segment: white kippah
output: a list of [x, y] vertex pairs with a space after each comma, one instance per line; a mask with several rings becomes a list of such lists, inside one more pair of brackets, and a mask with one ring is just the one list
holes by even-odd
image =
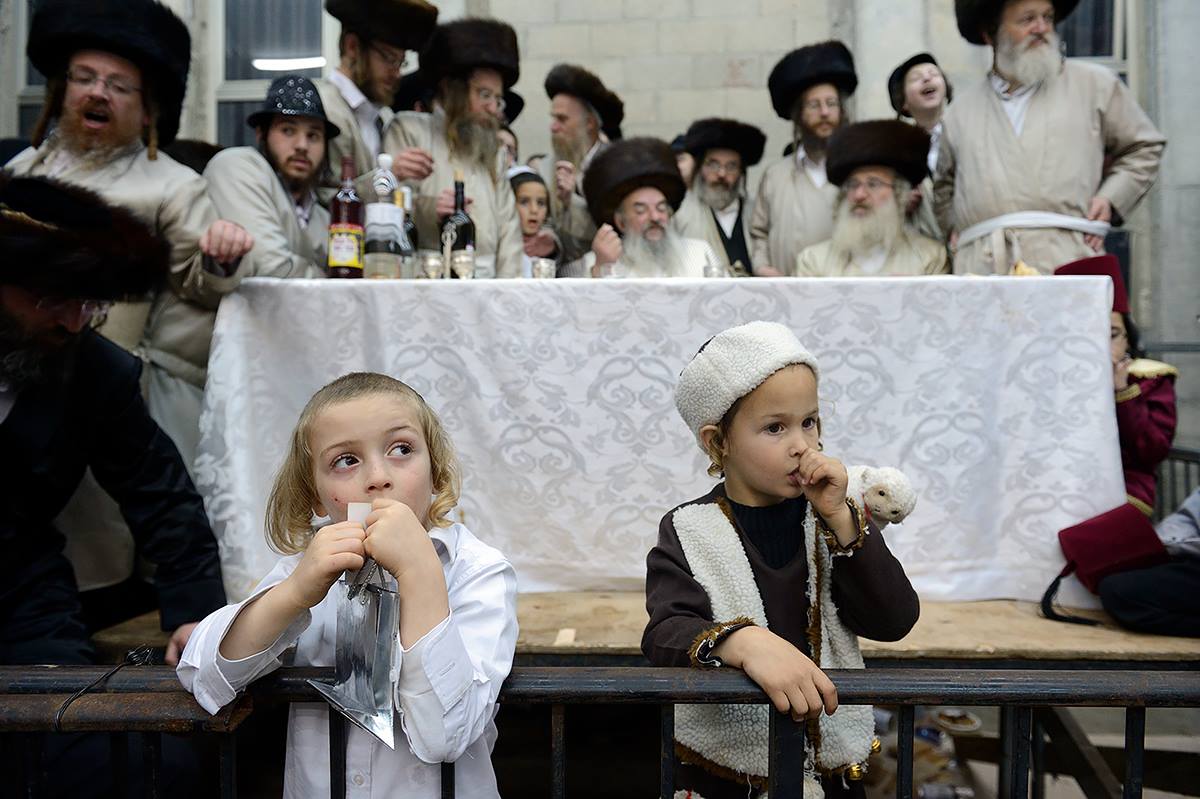
[[789, 328], [779, 323], [756, 321], [722, 331], [708, 341], [682, 371], [675, 393], [676, 408], [698, 440], [700, 427], [710, 424], [718, 424], [730, 407], [739, 399], [752, 391], [774, 373], [788, 365], [804, 364], [812, 370], [815, 378], [819, 378], [818, 361], [801, 343]]

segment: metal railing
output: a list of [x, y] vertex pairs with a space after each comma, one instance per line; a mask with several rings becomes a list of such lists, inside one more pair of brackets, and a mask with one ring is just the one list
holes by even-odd
[[[897, 798], [912, 799], [914, 711], [920, 705], [1001, 706], [999, 797], [1028, 797], [1030, 773], [1038, 783], [1044, 733], [1058, 736], [1041, 709], [1064, 707], [1126, 707], [1124, 799], [1141, 796], [1146, 707], [1200, 707], [1200, 675], [1189, 672], [886, 669], [830, 671], [842, 704], [898, 705]], [[233, 799], [237, 786], [234, 735], [257, 703], [323, 701], [307, 679], [333, 680], [331, 669], [285, 668], [266, 676], [217, 716], [208, 716], [180, 686], [171, 668], [147, 666], [120, 671], [95, 690], [74, 700], [65, 713], [58, 713], [64, 701], [105, 673], [100, 667], [0, 667], [0, 732], [26, 735], [53, 732], [145, 732], [148, 795], [157, 796], [158, 735], [165, 732], [214, 734], [219, 738], [221, 796]], [[766, 698], [756, 684], [737, 670], [702, 671], [689, 669], [528, 667], [514, 669], [500, 693], [501, 704], [551, 705], [551, 788], [554, 799], [566, 797], [565, 729], [568, 705], [652, 704], [660, 707], [660, 796], [671, 797], [674, 790], [674, 704], [763, 704]], [[771, 713], [769, 794], [777, 799], [803, 797], [804, 725], [783, 714]], [[333, 797], [345, 796], [345, 721], [338, 713], [330, 713], [330, 757]], [[22, 743], [31, 751], [24, 779], [30, 797], [42, 783], [35, 737]], [[442, 797], [454, 797], [454, 766], [443, 764]]]
[[1200, 484], [1200, 449], [1178, 447], [1174, 447], [1169, 451], [1168, 458], [1159, 466], [1154, 519], [1157, 521], [1174, 512]]

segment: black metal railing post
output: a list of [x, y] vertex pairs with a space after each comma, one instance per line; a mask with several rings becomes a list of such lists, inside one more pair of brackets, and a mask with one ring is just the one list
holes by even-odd
[[160, 796], [159, 783], [162, 770], [162, 747], [161, 734], [156, 732], [144, 732], [141, 734], [143, 757], [143, 766], [145, 775], [144, 794], [148, 799], [156, 799]]
[[899, 709], [899, 715], [897, 727], [897, 799], [913, 799], [913, 769], [915, 708], [911, 705], [902, 705]]
[[1012, 712], [1013, 734], [1012, 771], [1010, 793], [1011, 799], [1029, 799], [1029, 773], [1032, 718], [1032, 708], [1025, 706], [1014, 707]]
[[779, 712], [769, 706], [770, 720], [769, 746], [768, 795], [780, 799], [803, 799], [806, 755], [805, 748], [805, 721], [797, 722], [788, 714]]
[[452, 762], [443, 762], [440, 769], [441, 789], [440, 793], [441, 799], [455, 799], [456, 793], [455, 776], [455, 764]]
[[1031, 799], [1045, 799], [1045, 732], [1041, 719], [1041, 710], [1034, 712], [1031, 736], [1031, 765], [1033, 778], [1031, 792]]
[[219, 735], [219, 769], [220, 791], [222, 799], [237, 799], [237, 741], [236, 734]]
[[663, 704], [660, 709], [660, 799], [673, 799], [675, 788], [674, 708], [674, 704]]
[[561, 704], [553, 704], [551, 710], [551, 761], [552, 776], [551, 795], [553, 799], [566, 799], [566, 775], [565, 706]]
[[1143, 790], [1144, 744], [1146, 713], [1145, 707], [1127, 707], [1125, 722], [1125, 772], [1123, 782], [1123, 799], [1140, 799]]
[[331, 707], [328, 711], [330, 774], [330, 791], [331, 799], [345, 799], [346, 793], [346, 751], [347, 738], [346, 719], [337, 711]]

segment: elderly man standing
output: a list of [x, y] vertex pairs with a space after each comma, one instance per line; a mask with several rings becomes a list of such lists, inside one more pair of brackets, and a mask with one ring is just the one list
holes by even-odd
[[329, 170], [326, 153], [341, 131], [327, 119], [318, 91], [310, 79], [288, 74], [275, 80], [269, 89], [262, 108], [247, 117], [247, 124], [256, 130], [257, 147], [226, 148], [211, 159], [204, 173], [213, 203], [221, 214], [241, 220], [256, 239], [246, 269], [247, 276], [294, 277], [323, 277], [329, 213], [317, 203], [316, 189]]
[[128, 350], [141, 344], [149, 363], [148, 394], [151, 413], [176, 443], [189, 467], [195, 454], [213, 314], [221, 298], [240, 283], [242, 256], [252, 247], [252, 237], [237, 223], [219, 219], [199, 175], [158, 150], [176, 137], [190, 58], [190, 37], [184, 23], [164, 6], [151, 0], [98, 4], [76, 0], [47, 0], [37, 6], [30, 29], [27, 55], [48, 80], [46, 104], [33, 139], [38, 146], [22, 152], [7, 167], [17, 175], [49, 176], [96, 191], [107, 200], [129, 208], [172, 245], [168, 289], [159, 292], [153, 301], [114, 306], [103, 333]]
[[[344, 156], [352, 157], [359, 180], [355, 182], [361, 196], [367, 196], [378, 155], [385, 150], [393, 155], [393, 171], [400, 180], [418, 180], [426, 178], [433, 167], [428, 151], [419, 147], [393, 151], [383, 148], [384, 133], [392, 117], [391, 106], [399, 89], [406, 50], [418, 51], [426, 45], [436, 25], [438, 10], [425, 0], [325, 0], [326, 11], [341, 22], [342, 29], [339, 41], [339, 66], [316, 84], [331, 122], [344, 132], [329, 149], [328, 162], [338, 170]], [[326, 201], [333, 191], [326, 189], [322, 197]]]
[[851, 52], [839, 41], [829, 41], [800, 48], [786, 55], [773, 69], [767, 83], [776, 115], [793, 123], [795, 152], [768, 166], [759, 184], [751, 225], [753, 267], [755, 275], [772, 276], [792, 273], [799, 253], [806, 247], [828, 238], [831, 233], [836, 190], [827, 180], [825, 158], [828, 139], [846, 122], [845, 102], [858, 86]]
[[745, 198], [746, 170], [760, 161], [765, 147], [765, 135], [756, 127], [730, 119], [708, 118], [693, 123], [685, 134], [683, 144], [698, 166], [687, 195], [672, 222], [680, 235], [705, 240], [718, 255], [720, 266], [729, 273], [738, 276], [747, 276], [752, 271], [747, 222], [750, 216]]
[[385, 133], [385, 148], [390, 152], [417, 147], [430, 152], [432, 171], [420, 181], [413, 215], [421, 242], [440, 242], [442, 220], [454, 211], [454, 173], [463, 172], [468, 211], [476, 226], [475, 256], [494, 256], [496, 277], [518, 277], [521, 272], [523, 244], [512, 190], [506, 178], [498, 135], [506, 90], [519, 78], [519, 54], [516, 33], [509, 25], [495, 20], [470, 18], [439, 25], [422, 60], [422, 68], [437, 85], [433, 113], [402, 112], [396, 115]]
[[624, 118], [624, 103], [595, 74], [577, 65], [557, 64], [546, 76], [544, 87], [550, 102], [550, 131], [554, 159], [543, 159], [539, 168], [542, 178], [551, 191], [551, 221], [554, 232], [562, 243], [564, 261], [573, 261], [588, 250], [596, 231], [583, 196], [583, 177], [591, 162], [611, 142], [621, 139], [620, 126]]
[[591, 250], [578, 263], [578, 272], [567, 276], [618, 277], [703, 277], [720, 270], [718, 257], [704, 240], [680, 237], [671, 224], [671, 217], [684, 198], [686, 187], [676, 165], [674, 153], [666, 142], [652, 138], [635, 138], [616, 143], [596, 157], [584, 177], [584, 190], [590, 212], [598, 229]]
[[913, 188], [928, 174], [929, 135], [918, 127], [892, 119], [852, 124], [833, 135], [828, 148], [826, 165], [830, 182], [840, 188], [831, 239], [806, 248], [798, 257], [797, 276], [854, 276], [939, 274], [948, 271], [947, 254], [942, 242], [917, 233], [906, 224], [905, 209]]
[[993, 67], [986, 77], [960, 94], [946, 115], [934, 184], [935, 208], [943, 230], [950, 232], [956, 273], [1007, 274], [1021, 262], [1048, 275], [1057, 265], [1099, 253], [1114, 213], [1126, 217], [1151, 186], [1156, 176], [1165, 141], [1116, 74], [1098, 65], [1063, 59], [1054, 25], [1072, 11], [1079, 0], [958, 0], [956, 9], [959, 32], [970, 42], [993, 47]]

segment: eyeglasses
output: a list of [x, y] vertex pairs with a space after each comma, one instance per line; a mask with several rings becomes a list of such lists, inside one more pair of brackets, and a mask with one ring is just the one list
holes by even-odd
[[803, 109], [807, 111], [820, 111], [823, 107], [828, 110], [837, 110], [841, 108], [841, 103], [839, 98], [832, 98], [824, 101], [817, 99], [808, 101], [803, 104]]
[[398, 58], [385, 51], [377, 45], [373, 44], [369, 47], [384, 63], [388, 67], [398, 72], [402, 72], [407, 62], [407, 52], [402, 56]]
[[495, 92], [488, 88], [474, 85], [470, 85], [469, 88], [485, 104], [495, 101], [497, 112], [503, 112], [506, 107], [506, 102], [502, 95]]
[[714, 160], [706, 160], [702, 165], [703, 170], [712, 174], [723, 174], [736, 175], [740, 173], [741, 169], [740, 164], [734, 163], [724, 163]]
[[871, 193], [876, 192], [884, 188], [892, 188], [894, 184], [886, 182], [877, 178], [868, 178], [866, 181], [853, 178], [846, 181], [843, 185], [844, 190], [848, 193], [852, 193], [861, 187], [866, 187]]
[[36, 308], [52, 315], [73, 314], [77, 313], [83, 316], [85, 322], [94, 326], [103, 322], [112, 305], [111, 301], [95, 300], [86, 300], [75, 298], [51, 297], [42, 297], [36, 303]]
[[116, 77], [101, 78], [95, 71], [80, 69], [70, 69], [66, 75], [68, 82], [82, 89], [89, 89], [98, 82], [111, 94], [118, 97], [127, 97], [141, 91], [140, 87], [134, 86], [124, 79]]

